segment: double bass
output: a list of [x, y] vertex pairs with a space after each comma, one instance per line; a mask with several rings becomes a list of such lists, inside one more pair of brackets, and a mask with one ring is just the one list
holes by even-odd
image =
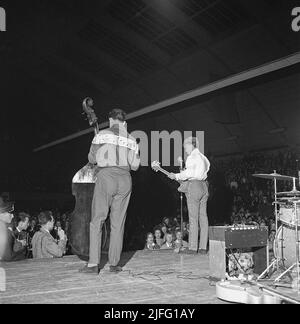
[[[88, 262], [89, 256], [89, 236], [91, 216], [91, 209], [95, 183], [97, 179], [96, 174], [97, 176], [98, 167], [89, 163], [78, 171], [73, 178], [72, 183], [72, 194], [74, 195], [76, 202], [74, 210], [70, 216], [70, 225], [68, 233], [69, 243], [71, 247], [72, 253], [76, 255], [81, 259]], [[97, 135], [99, 131], [98, 119], [93, 108], [94, 104], [93, 99], [88, 97], [84, 99], [82, 104], [83, 112], [86, 116], [90, 126], [94, 127], [94, 134]], [[102, 244], [103, 250], [108, 249], [108, 225], [106, 221], [103, 227]]]

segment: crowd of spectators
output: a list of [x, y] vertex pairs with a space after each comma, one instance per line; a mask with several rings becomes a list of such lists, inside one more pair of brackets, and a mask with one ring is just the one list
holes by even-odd
[[[62, 237], [62, 233], [68, 233], [69, 223], [69, 218], [67, 213], [61, 213], [57, 211], [34, 212], [30, 213], [26, 212], [15, 212], [10, 224], [8, 224], [8, 228], [11, 234], [11, 239], [15, 242], [11, 242], [12, 246], [12, 250], [11, 261], [16, 261], [20, 260], [33, 258], [32, 243], [34, 235], [39, 232], [43, 224], [41, 222], [41, 217], [45, 213], [50, 215], [49, 220], [53, 222], [53, 226], [50, 227], [49, 233], [53, 239], [53, 242], [59, 243]], [[64, 254], [71, 254], [71, 249], [68, 243], [67, 239], [67, 235], [64, 235], [64, 239], [66, 240], [66, 245], [65, 249]], [[1, 196], [1, 202], [3, 199]]]
[[167, 217], [164, 217], [161, 223], [154, 227], [153, 232], [148, 232], [146, 236], [144, 250], [173, 250], [177, 252], [188, 247], [188, 242], [189, 223], [183, 221], [181, 229], [181, 224], [180, 217], [175, 217], [171, 219]]

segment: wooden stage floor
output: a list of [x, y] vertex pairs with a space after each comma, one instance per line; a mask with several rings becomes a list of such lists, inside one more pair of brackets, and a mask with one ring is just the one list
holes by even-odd
[[2, 263], [1, 267], [6, 270], [6, 292], [0, 292], [0, 304], [15, 303], [67, 303], [130, 304], [205, 304], [225, 303], [216, 297], [215, 285], [209, 281], [209, 260], [207, 255], [183, 255], [168, 251], [137, 251], [122, 254], [121, 262], [124, 266], [123, 272], [117, 274], [108, 272], [107, 256], [103, 254], [102, 263], [102, 269], [99, 275], [91, 274], [81, 274], [77, 270], [85, 264], [75, 256], [67, 256], [61, 259], [41, 260], [28, 260], [20, 262]]

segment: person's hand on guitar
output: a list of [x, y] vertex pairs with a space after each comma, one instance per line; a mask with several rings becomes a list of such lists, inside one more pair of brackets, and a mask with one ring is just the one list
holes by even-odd
[[168, 177], [173, 180], [176, 180], [176, 177], [174, 173], [169, 173]]

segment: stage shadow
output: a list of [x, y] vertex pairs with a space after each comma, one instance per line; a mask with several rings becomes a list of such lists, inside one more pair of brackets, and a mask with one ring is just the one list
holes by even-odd
[[[122, 253], [120, 261], [118, 265], [122, 267], [123, 267], [132, 259], [136, 252], [137, 251], [128, 251], [130, 252], [126, 252]], [[102, 253], [101, 256], [100, 266], [100, 270], [104, 268], [108, 262], [108, 253]]]

